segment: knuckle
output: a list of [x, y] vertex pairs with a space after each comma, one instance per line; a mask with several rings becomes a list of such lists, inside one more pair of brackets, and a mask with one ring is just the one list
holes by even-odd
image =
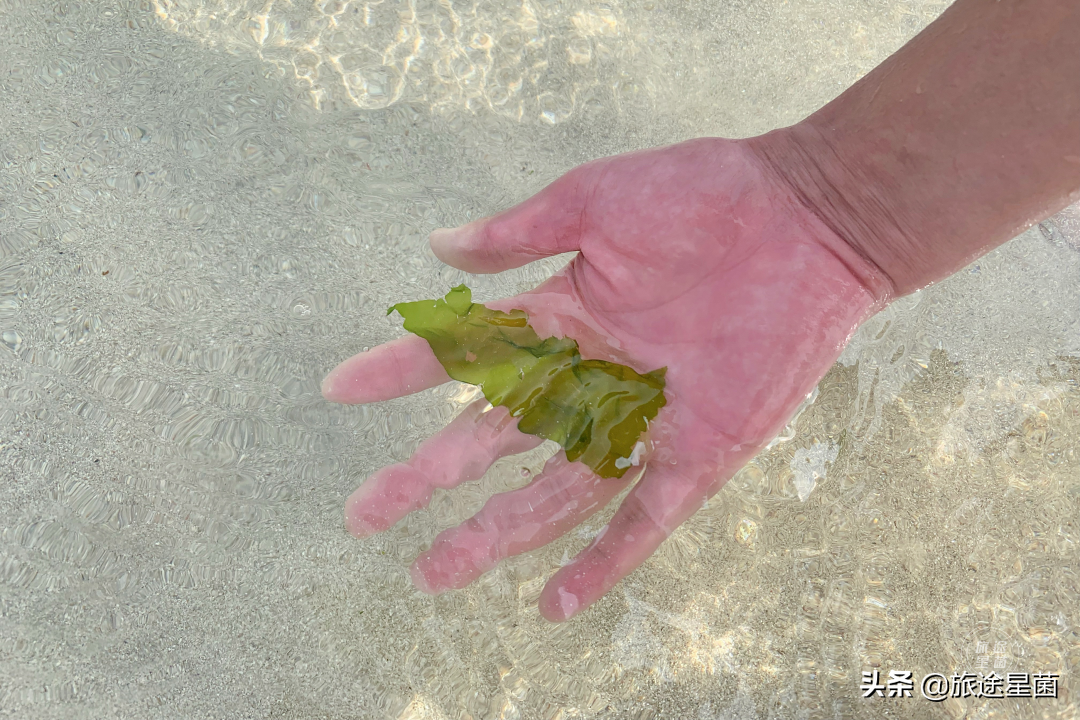
[[619, 510], [619, 525], [624, 534], [632, 535], [636, 538], [640, 535], [653, 532], [661, 528], [653, 518], [647, 506], [635, 495], [629, 495]]

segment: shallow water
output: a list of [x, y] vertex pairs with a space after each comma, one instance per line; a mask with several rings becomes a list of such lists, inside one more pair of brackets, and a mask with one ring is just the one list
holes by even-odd
[[[341, 358], [402, 334], [384, 308], [391, 302], [437, 296], [464, 280], [482, 302], [533, 287], [561, 264], [559, 258], [495, 277], [469, 276], [440, 265], [425, 245], [427, 232], [506, 208], [585, 159], [701, 135], [748, 136], [796, 121], [834, 96], [937, 16], [943, 2], [593, 4], [581, 0], [509, 3], [182, 2], [41, 4], [0, 1], [0, 289], [0, 712], [24, 718], [783, 718], [882, 717], [1072, 718], [1078, 713], [1070, 674], [1080, 661], [1080, 457], [1080, 208], [1052, 218], [940, 285], [898, 302], [863, 326], [798, 420], [649, 560], [592, 609], [560, 627], [542, 621], [534, 605], [546, 577], [602, 527], [601, 517], [542, 551], [506, 562], [467, 589], [431, 599], [411, 588], [407, 564], [443, 528], [471, 516], [491, 492], [522, 484], [552, 450], [502, 461], [478, 484], [447, 493], [388, 533], [358, 542], [342, 529], [342, 501], [367, 474], [408, 454], [476, 394], [457, 384], [371, 407], [333, 407], [319, 397], [319, 381]], [[863, 669], [978, 672], [982, 661], [1001, 671], [1060, 673], [1058, 700], [862, 700], [858, 689]]]

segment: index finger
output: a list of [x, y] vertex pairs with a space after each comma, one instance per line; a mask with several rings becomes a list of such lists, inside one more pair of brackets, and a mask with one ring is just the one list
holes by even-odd
[[408, 335], [383, 344], [345, 360], [327, 375], [322, 384], [322, 394], [328, 401], [349, 404], [371, 403], [409, 395], [447, 382], [451, 379], [432, 351], [427, 341], [417, 335]]

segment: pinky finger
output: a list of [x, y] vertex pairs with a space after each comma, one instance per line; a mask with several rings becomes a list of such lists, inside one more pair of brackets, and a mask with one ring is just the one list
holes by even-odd
[[578, 525], [604, 506], [632, 480], [630, 472], [622, 479], [603, 479], [582, 463], [568, 461], [561, 450], [548, 461], [543, 471], [525, 487], [492, 496], [474, 517], [456, 527], [445, 530], [438, 536], [430, 549], [417, 558], [411, 570], [415, 585], [426, 592], [434, 594], [466, 586], [505, 558], [533, 550], [547, 544]]
[[700, 508], [708, 494], [696, 483], [668, 468], [647, 470], [643, 478], [627, 496], [607, 526], [601, 530], [592, 543], [569, 564], [563, 567], [548, 581], [539, 599], [539, 608], [542, 615], [553, 623], [564, 621], [591, 605], [650, 557], [673, 530]]

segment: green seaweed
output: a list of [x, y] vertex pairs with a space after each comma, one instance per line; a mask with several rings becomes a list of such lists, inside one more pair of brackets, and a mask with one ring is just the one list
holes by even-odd
[[650, 422], [667, 402], [664, 394], [666, 366], [643, 375], [626, 366], [601, 360], [584, 360], [574, 339], [550, 337], [542, 340], [528, 324], [527, 314], [520, 310], [503, 313], [472, 302], [470, 288], [459, 284], [442, 299], [394, 304], [386, 313], [398, 312], [404, 319], [405, 329], [425, 339], [451, 378], [478, 386], [491, 404], [506, 406], [519, 421], [519, 430], [560, 443], [570, 461], [580, 460], [603, 478], [621, 477], [631, 465], [632, 451]]

